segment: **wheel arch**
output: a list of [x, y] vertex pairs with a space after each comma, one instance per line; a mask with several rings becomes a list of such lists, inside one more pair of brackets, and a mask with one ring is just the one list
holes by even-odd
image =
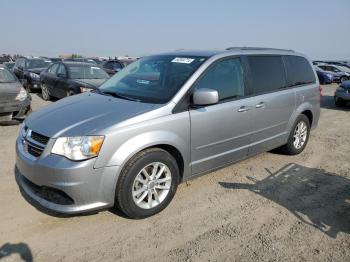
[[[190, 175], [189, 161], [190, 157], [190, 149], [189, 142], [184, 141], [184, 140], [174, 133], [167, 131], [155, 131], [153, 132], [147, 132], [131, 138], [118, 147], [118, 149], [114, 152], [112, 156], [107, 162], [107, 166], [119, 166], [121, 171], [130, 159], [138, 153], [146, 149], [153, 148], [160, 148], [166, 151], [174, 157], [178, 164], [180, 176], [180, 182], [184, 178]], [[103, 165], [102, 163], [98, 163], [98, 165]]]

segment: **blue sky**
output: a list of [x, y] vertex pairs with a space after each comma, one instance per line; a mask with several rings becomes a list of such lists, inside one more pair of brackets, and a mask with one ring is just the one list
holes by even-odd
[[349, 18], [350, 0], [289, 0], [277, 0], [203, 1], [178, 0], [174, 1], [158, 0], [153, 1], [73, 0], [47, 1], [41, 0], [0, 0], [2, 26], [0, 45], [0, 53], [20, 53], [26, 55], [45, 55], [52, 56], [75, 53], [94, 56], [134, 55], [138, 56], [183, 48], [188, 49], [203, 49], [224, 48], [230, 46], [261, 46], [293, 49], [305, 53], [314, 59], [350, 59], [350, 22]]

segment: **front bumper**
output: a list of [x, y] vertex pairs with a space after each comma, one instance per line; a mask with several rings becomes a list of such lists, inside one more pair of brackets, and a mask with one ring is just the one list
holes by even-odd
[[39, 205], [45, 208], [59, 213], [74, 214], [108, 208], [114, 205], [116, 183], [119, 172], [119, 167], [115, 166], [99, 168], [94, 168], [95, 159], [77, 162], [69, 160], [63, 157], [51, 154], [50, 153], [53, 141], [49, 141], [41, 156], [35, 158], [25, 151], [23, 144], [23, 139], [19, 137], [16, 143], [16, 152], [17, 156], [15, 173], [17, 182], [24, 194]]
[[31, 78], [28, 82], [27, 84], [29, 88], [35, 90], [33, 89], [37, 90], [41, 89], [41, 86], [40, 79], [37, 79]]
[[3, 117], [0, 117], [0, 122], [5, 121], [10, 121], [14, 119], [24, 119], [31, 111], [31, 98], [29, 95], [23, 102], [13, 101], [14, 102], [9, 102], [5, 104], [0, 104], [0, 113]]
[[346, 101], [350, 101], [350, 90], [346, 90], [348, 91], [341, 91], [343, 92], [337, 91], [336, 91], [334, 96], [337, 98], [339, 98]]

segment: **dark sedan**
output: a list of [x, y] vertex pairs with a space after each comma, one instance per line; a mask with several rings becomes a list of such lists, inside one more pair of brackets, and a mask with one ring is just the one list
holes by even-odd
[[12, 72], [11, 72], [6, 68], [0, 65], [0, 124], [17, 123], [17, 120], [25, 119], [25, 117], [31, 110], [30, 103], [31, 105], [31, 98], [30, 96]]
[[52, 63], [50, 60], [39, 58], [21, 58], [17, 59], [14, 66], [13, 71], [17, 77], [22, 83], [23, 85], [27, 90], [29, 92], [36, 89], [40, 89], [40, 73], [44, 70]]
[[98, 87], [109, 78], [108, 74], [103, 70], [101, 68], [90, 63], [74, 62], [59, 62], [53, 64], [47, 69], [42, 72], [40, 76], [41, 78], [41, 82], [42, 96], [44, 100], [50, 100], [51, 97], [61, 98], [72, 95], [77, 94], [95, 89]]
[[116, 73], [120, 71], [124, 66], [124, 64], [120, 61], [116, 59], [113, 59], [106, 61], [102, 64], [102, 68], [111, 76], [112, 76]]
[[336, 106], [341, 107], [346, 106], [349, 102], [350, 104], [350, 81], [345, 81], [347, 82], [343, 82], [336, 90], [335, 95], [334, 93], [334, 98]]

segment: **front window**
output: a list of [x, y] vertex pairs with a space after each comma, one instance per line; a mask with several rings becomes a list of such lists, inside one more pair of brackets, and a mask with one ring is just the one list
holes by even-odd
[[151, 56], [142, 58], [134, 62], [123, 69], [108, 81], [103, 84], [100, 88], [102, 92], [115, 94], [121, 96], [148, 103], [167, 103], [177, 92], [186, 81], [198, 68], [206, 59], [206, 57], [190, 56], [183, 57], [171, 55], [160, 55], [158, 56]]
[[108, 74], [105, 71], [98, 67], [89, 65], [72, 65], [68, 67], [70, 78], [75, 79], [105, 79], [109, 78]]
[[4, 68], [0, 68], [0, 83], [11, 83], [16, 82], [16, 79], [13, 74], [6, 69]]
[[26, 68], [30, 69], [37, 68], [45, 68], [49, 66], [52, 62], [50, 60], [36, 59], [30, 59], [26, 61]]

